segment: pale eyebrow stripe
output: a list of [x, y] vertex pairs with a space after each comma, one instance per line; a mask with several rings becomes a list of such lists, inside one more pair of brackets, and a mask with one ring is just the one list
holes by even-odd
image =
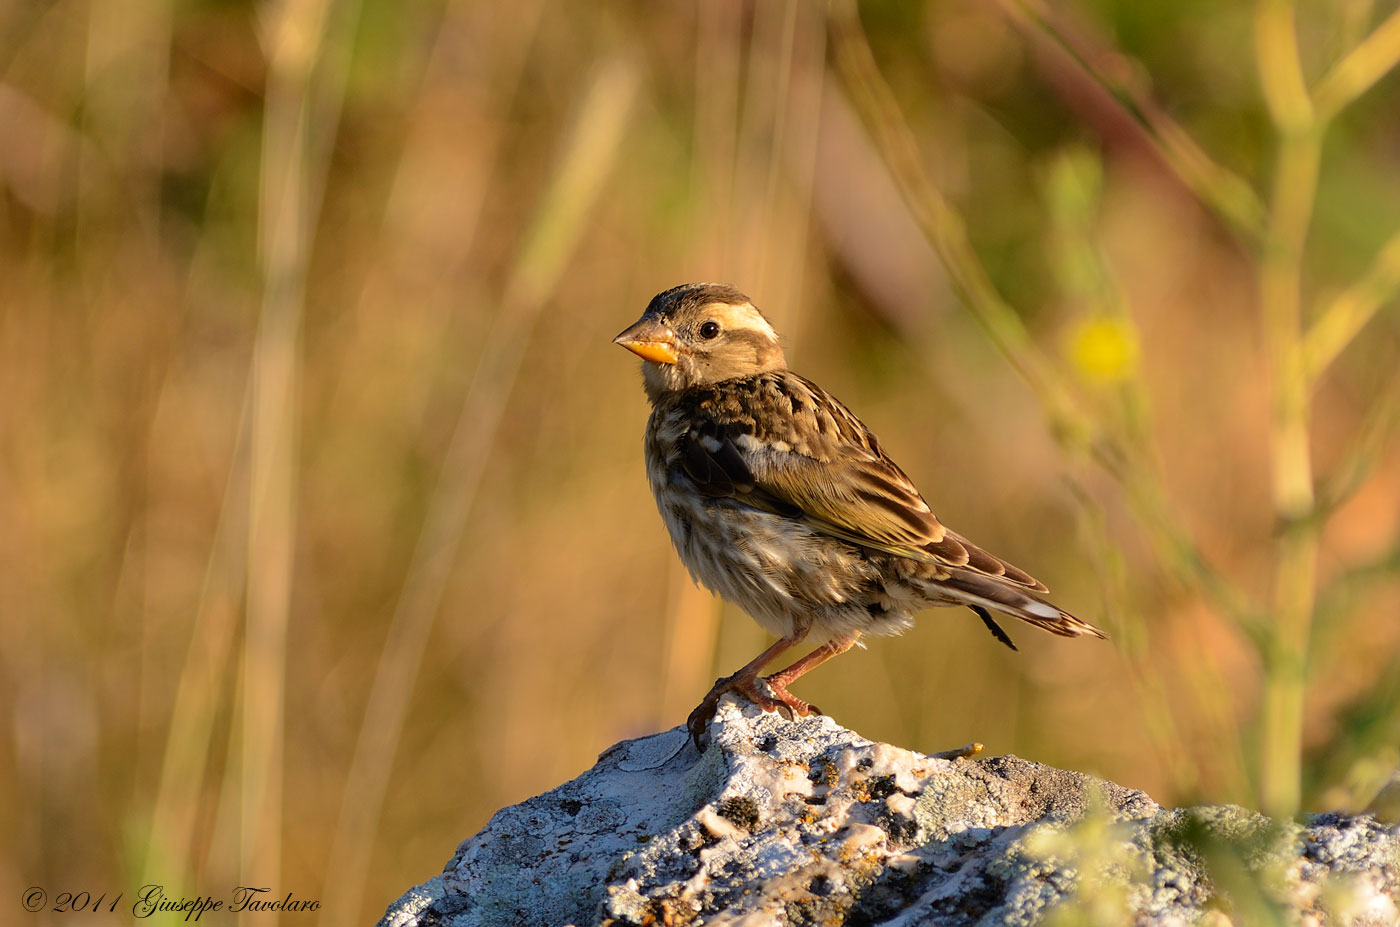
[[779, 336], [762, 315], [750, 305], [733, 305], [721, 303], [712, 303], [703, 307], [728, 330], [744, 330], [761, 332], [775, 339]]

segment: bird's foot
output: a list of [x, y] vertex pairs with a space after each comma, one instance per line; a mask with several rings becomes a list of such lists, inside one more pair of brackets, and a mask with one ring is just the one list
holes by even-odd
[[818, 708], [790, 694], [783, 684], [770, 679], [740, 674], [719, 678], [710, 691], [688, 717], [686, 726], [697, 749], [702, 749], [709, 723], [717, 712], [719, 700], [726, 692], [733, 692], [743, 696], [766, 712], [777, 712], [790, 722], [795, 715], [804, 717], [823, 714]]
[[818, 707], [800, 699], [788, 692], [784, 684], [773, 677], [766, 677], [761, 680], [773, 696], [765, 701], [753, 700], [766, 711], [776, 711], [789, 721], [793, 720], [794, 714], [803, 717], [824, 714]]

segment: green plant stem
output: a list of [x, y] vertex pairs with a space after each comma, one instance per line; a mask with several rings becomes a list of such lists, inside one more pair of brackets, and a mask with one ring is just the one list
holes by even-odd
[[1264, 339], [1272, 370], [1273, 410], [1271, 425], [1271, 498], [1280, 530], [1276, 543], [1273, 597], [1275, 630], [1265, 652], [1265, 674], [1261, 724], [1259, 787], [1262, 810], [1277, 817], [1296, 814], [1300, 799], [1302, 737], [1308, 642], [1315, 603], [1318, 530], [1312, 516], [1315, 502], [1309, 442], [1310, 390], [1303, 347], [1301, 262], [1316, 193], [1323, 132], [1315, 117], [1302, 75], [1292, 6], [1280, 0], [1261, 0], [1256, 7], [1255, 34], [1260, 83], [1280, 140], [1265, 252], [1260, 268], [1259, 289]]

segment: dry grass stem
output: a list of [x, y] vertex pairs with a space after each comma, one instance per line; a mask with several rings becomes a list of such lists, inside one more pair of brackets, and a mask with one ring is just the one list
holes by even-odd
[[628, 122], [638, 80], [635, 68], [626, 60], [616, 58], [599, 69], [580, 102], [575, 121], [519, 252], [467, 393], [464, 398], [391, 623], [370, 694], [345, 789], [328, 869], [327, 896], [347, 899], [338, 919], [348, 924], [359, 909], [372, 855], [375, 833], [409, 702], [446, 585], [457, 558], [462, 534], [493, 446], [492, 441], [519, 373], [522, 357], [542, 309], [556, 287], [585, 227], [585, 219], [616, 159]]

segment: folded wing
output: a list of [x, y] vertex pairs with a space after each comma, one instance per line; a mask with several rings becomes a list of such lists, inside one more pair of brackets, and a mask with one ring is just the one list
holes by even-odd
[[712, 417], [682, 440], [681, 462], [687, 474], [704, 492], [741, 499], [752, 506], [803, 520], [815, 530], [861, 546], [990, 577], [1034, 591], [1047, 591], [1045, 586], [1021, 570], [997, 558], [942, 525], [908, 477], [881, 449], [876, 438], [843, 404], [811, 382], [785, 371], [770, 378], [771, 401], [784, 402], [783, 415], [769, 416], [767, 424], [750, 418]]

